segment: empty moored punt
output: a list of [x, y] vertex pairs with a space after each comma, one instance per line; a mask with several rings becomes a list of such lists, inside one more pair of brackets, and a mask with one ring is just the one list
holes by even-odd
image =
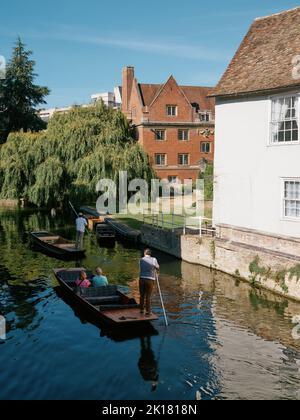
[[70, 258], [76, 258], [81, 257], [85, 254], [85, 250], [80, 250], [76, 248], [76, 243], [63, 238], [61, 236], [57, 235], [47, 232], [31, 232], [31, 238], [32, 242], [43, 250], [47, 252], [56, 256]]
[[101, 241], [111, 241], [111, 242], [116, 240], [116, 234], [113, 228], [112, 228], [108, 225], [105, 223], [101, 223], [103, 224], [98, 224], [96, 227], [96, 235], [98, 240]]
[[99, 218], [101, 216], [105, 216], [104, 214], [100, 214], [95, 208], [88, 206], [83, 206], [81, 207], [80, 208], [80, 212], [85, 213], [83, 214], [91, 216], [95, 218]]
[[159, 318], [155, 315], [148, 317], [141, 314], [139, 305], [132, 299], [118, 290], [118, 286], [114, 285], [99, 287], [91, 287], [86, 289], [78, 288], [75, 283], [82, 271], [86, 271], [90, 279], [93, 274], [82, 268], [75, 268], [73, 269], [55, 269], [54, 272], [57, 279], [64, 292], [77, 304], [87, 311], [96, 319], [100, 319], [104, 320], [114, 325], [121, 325], [138, 324], [153, 321]]
[[137, 243], [140, 241], [141, 233], [140, 231], [132, 228], [111, 218], [107, 217], [105, 220], [107, 224], [113, 228], [118, 236], [128, 241], [132, 242]]

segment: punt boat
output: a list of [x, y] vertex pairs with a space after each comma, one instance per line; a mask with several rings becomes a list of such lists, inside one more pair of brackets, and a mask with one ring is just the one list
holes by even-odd
[[140, 313], [140, 308], [136, 301], [120, 291], [117, 285], [113, 285], [98, 287], [92, 287], [84, 289], [77, 287], [75, 282], [79, 278], [81, 271], [86, 271], [88, 278], [92, 278], [92, 273], [82, 268], [72, 268], [70, 269], [55, 269], [54, 273], [61, 288], [72, 301], [85, 310], [96, 320], [103, 320], [115, 326], [127, 325], [135, 325], [154, 321], [159, 318], [154, 314], [148, 317]]
[[76, 248], [76, 243], [68, 240], [58, 235], [55, 235], [51, 233], [42, 231], [44, 232], [31, 232], [30, 237], [31, 235], [31, 242], [42, 250], [55, 256], [59, 257], [72, 258], [76, 259], [83, 256], [86, 250], [80, 250]]

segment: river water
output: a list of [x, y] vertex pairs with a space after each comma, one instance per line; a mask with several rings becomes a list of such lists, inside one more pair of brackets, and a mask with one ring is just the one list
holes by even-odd
[[[154, 308], [161, 318], [150, 327], [141, 331], [125, 331], [121, 333], [109, 330], [106, 325], [94, 325], [66, 301], [59, 289], [52, 273], [53, 268], [70, 267], [76, 265], [50, 258], [30, 248], [28, 233], [33, 230], [48, 230], [74, 239], [72, 219], [59, 214], [53, 219], [47, 212], [0, 210], [0, 314], [6, 319], [7, 329], [6, 340], [0, 340], [0, 399], [112, 399], [195, 400], [196, 396], [204, 400], [219, 399], [300, 399], [300, 345], [293, 320], [300, 312], [300, 305], [256, 288], [225, 275], [179, 261], [160, 253], [155, 254], [161, 263], [161, 283], [170, 324], [169, 328], [165, 328], [158, 297], [154, 297]], [[117, 242], [114, 248], [98, 248], [86, 237], [87, 258], [77, 264], [92, 269], [101, 265], [112, 283], [130, 286], [135, 296], [137, 292], [138, 263], [141, 253], [138, 249]]]

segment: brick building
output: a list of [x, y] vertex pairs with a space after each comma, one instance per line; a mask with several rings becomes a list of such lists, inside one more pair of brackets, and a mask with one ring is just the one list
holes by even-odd
[[212, 88], [195, 86], [179, 86], [172, 75], [165, 84], [139, 84], [135, 76], [133, 67], [127, 67], [123, 70], [122, 91], [122, 110], [133, 125], [137, 125], [137, 137], [140, 143], [149, 156], [152, 164], [159, 178], [171, 181], [190, 179], [197, 179], [199, 172], [199, 162], [203, 157], [208, 161], [214, 161], [214, 112], [215, 100], [207, 97]]

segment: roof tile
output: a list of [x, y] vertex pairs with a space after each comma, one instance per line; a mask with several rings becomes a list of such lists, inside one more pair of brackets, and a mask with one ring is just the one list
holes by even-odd
[[300, 85], [300, 80], [296, 80], [293, 76], [293, 66], [292, 61], [295, 56], [300, 54], [300, 7], [263, 18], [259, 18], [255, 20], [227, 69], [225, 73], [216, 87], [211, 93], [212, 96], [231, 96], [243, 94], [263, 93], [267, 91], [278, 90], [285, 88], [292, 88]]

